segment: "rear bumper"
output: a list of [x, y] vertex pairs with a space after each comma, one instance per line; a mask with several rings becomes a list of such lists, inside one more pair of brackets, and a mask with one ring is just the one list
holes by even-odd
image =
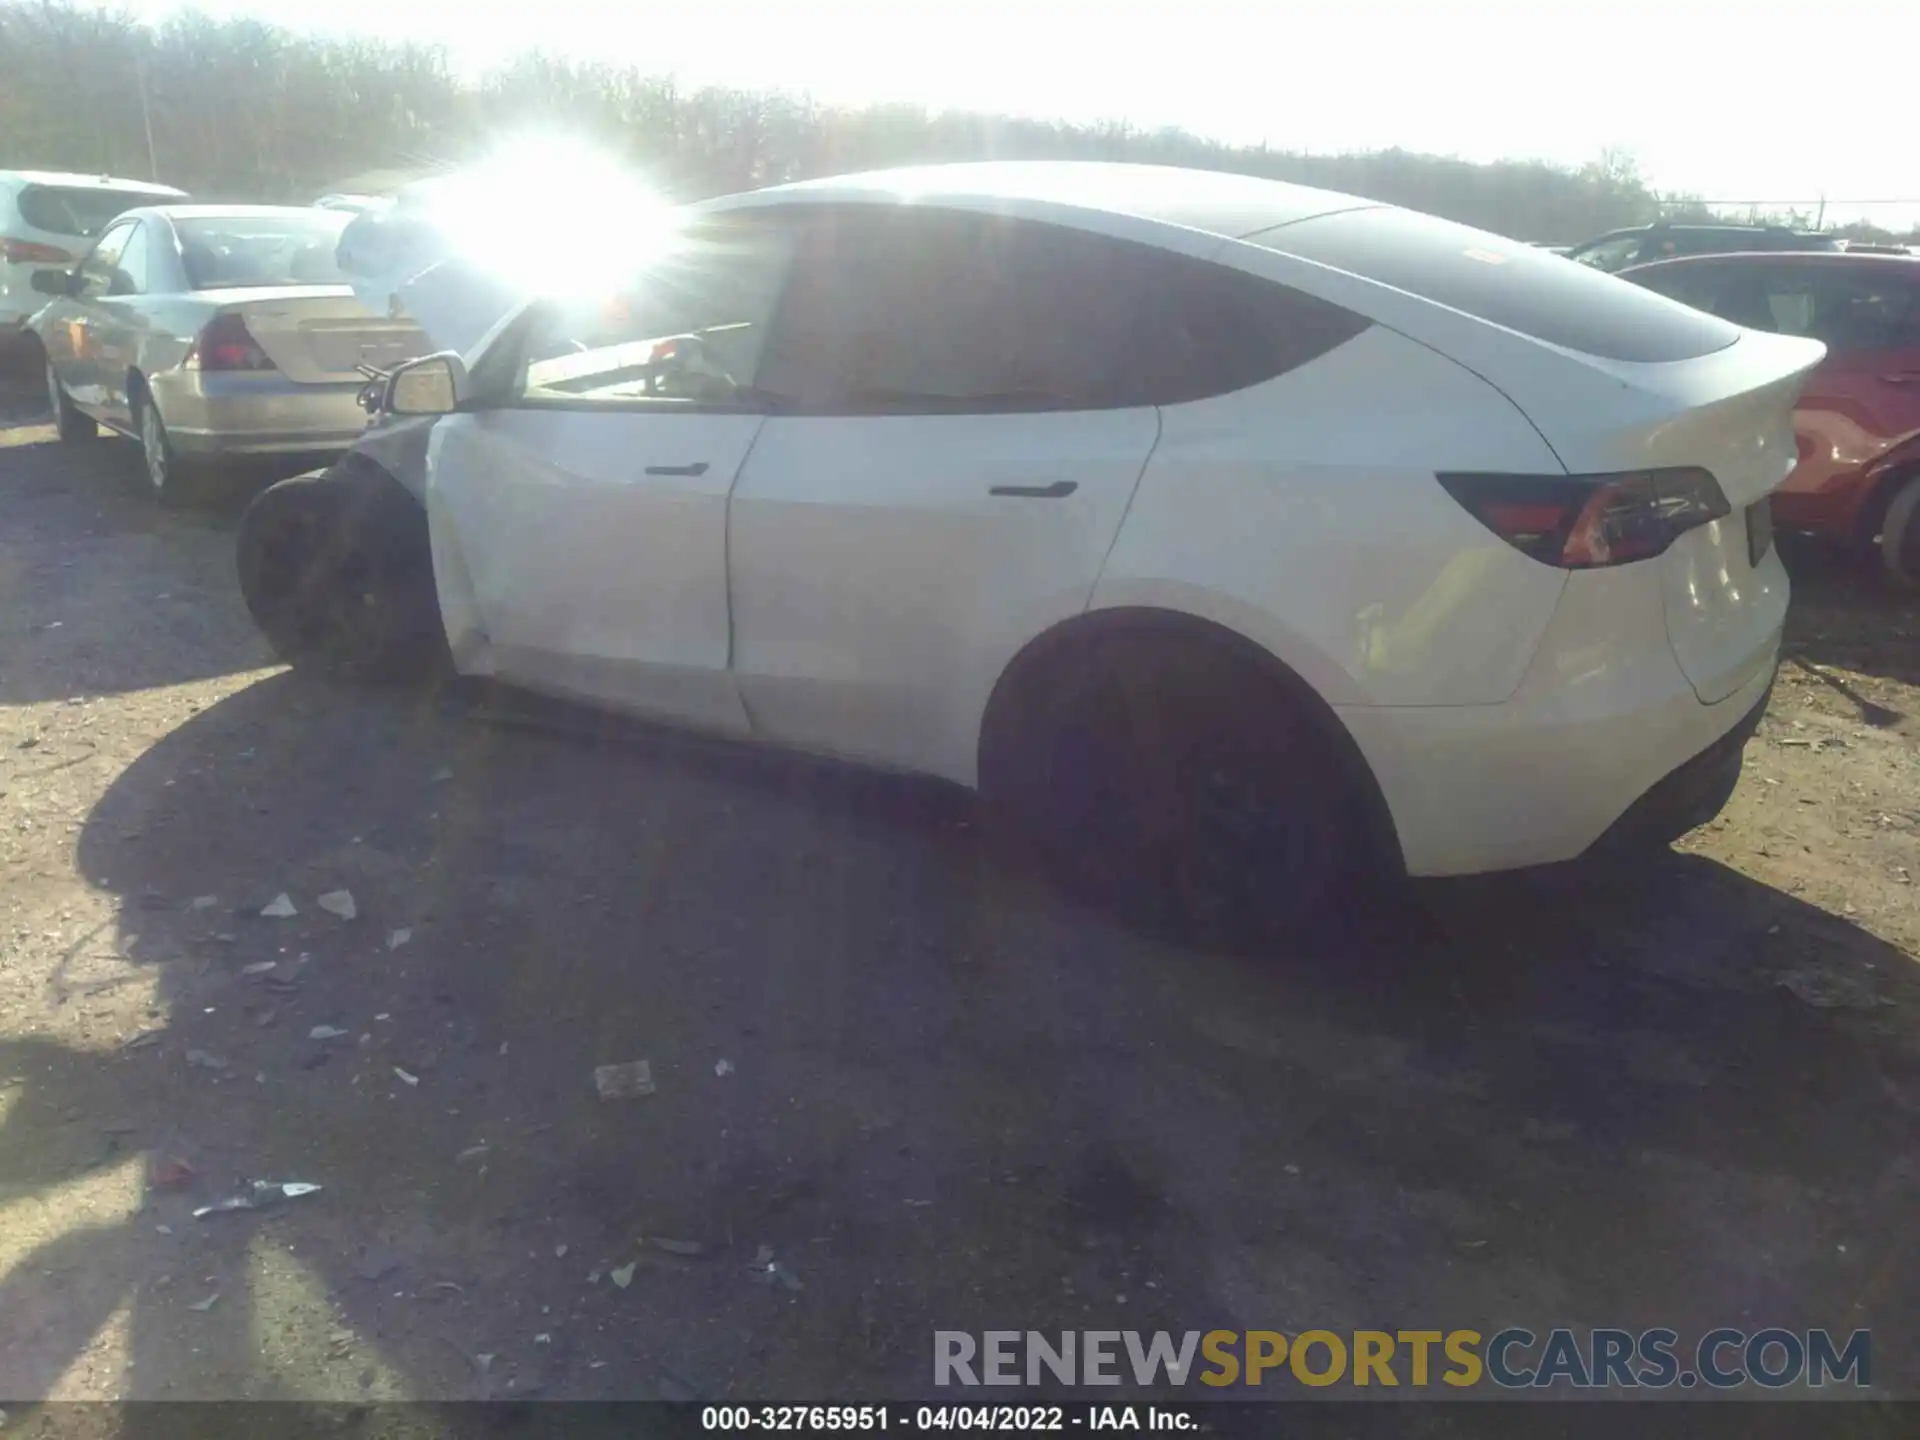
[[1626, 829], [1666, 824], [1672, 837], [1715, 809], [1731, 788], [1745, 735], [1772, 686], [1789, 596], [1784, 574], [1753, 591], [1751, 611], [1727, 628], [1728, 654], [1717, 670], [1716, 703], [1703, 703], [1669, 644], [1661, 588], [1641, 566], [1582, 572], [1567, 587], [1525, 678], [1512, 696], [1496, 706], [1335, 707], [1372, 772], [1388, 808], [1410, 875], [1447, 877], [1571, 861], [1596, 845], [1642, 798], [1658, 790], [1641, 813], [1662, 817], [1630, 821]]
[[1699, 753], [1675, 768], [1631, 805], [1590, 848], [1595, 853], [1637, 849], [1668, 844], [1716, 817], [1730, 798], [1742, 773], [1745, 744], [1757, 730], [1771, 697], [1773, 676], [1769, 674], [1767, 687], [1738, 723]]
[[275, 375], [201, 375], [178, 370], [153, 379], [153, 388], [172, 443], [182, 455], [202, 457], [344, 452], [367, 431], [368, 416], [358, 403], [359, 384], [301, 385]]

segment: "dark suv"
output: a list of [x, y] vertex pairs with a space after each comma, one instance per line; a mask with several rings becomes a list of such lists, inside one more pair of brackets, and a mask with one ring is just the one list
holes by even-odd
[[1842, 242], [1832, 236], [1795, 231], [1785, 227], [1718, 224], [1656, 224], [1613, 231], [1563, 251], [1565, 257], [1611, 273], [1632, 265], [1696, 254], [1774, 251], [1839, 251]]

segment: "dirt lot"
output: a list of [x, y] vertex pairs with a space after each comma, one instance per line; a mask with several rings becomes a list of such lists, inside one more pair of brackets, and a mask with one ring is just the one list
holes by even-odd
[[[1302, 1328], [1605, 1325], [1874, 1327], [1876, 1388], [1919, 1396], [1920, 950], [1920, 664], [1914, 611], [1832, 568], [1803, 567], [1783, 680], [1727, 815], [1643, 872], [1583, 870], [1425, 889], [1348, 940], [1257, 958], [1188, 953], [1136, 937], [995, 867], [945, 792], [650, 736], [559, 737], [479, 723], [436, 704], [325, 692], [273, 666], [234, 594], [230, 512], [160, 515], [137, 494], [120, 444], [63, 450], [19, 390], [1, 399], [0, 625], [0, 1397], [926, 1397], [934, 1328]], [[324, 1186], [270, 1214], [189, 1215], [251, 1178]], [[595, 1097], [593, 1066], [646, 1057], [658, 1093], [614, 1104]], [[346, 888], [358, 918], [329, 914], [316, 897]], [[297, 915], [259, 916], [284, 891]]]

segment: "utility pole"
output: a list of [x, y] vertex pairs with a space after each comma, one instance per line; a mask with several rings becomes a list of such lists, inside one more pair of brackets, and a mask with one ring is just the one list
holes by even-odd
[[1819, 201], [1816, 222], [1814, 228], [1817, 231], [1823, 227], [1824, 211], [1826, 199], [1823, 193]]
[[146, 60], [144, 54], [136, 57], [136, 74], [149, 161], [150, 179], [158, 184], [157, 159], [151, 117], [148, 92]]

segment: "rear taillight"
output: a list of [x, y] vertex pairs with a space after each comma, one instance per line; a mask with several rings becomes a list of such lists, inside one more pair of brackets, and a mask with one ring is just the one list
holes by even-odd
[[1437, 478], [1450, 495], [1494, 533], [1534, 559], [1565, 569], [1583, 569], [1620, 565], [1658, 556], [1687, 531], [1730, 515], [1731, 506], [1711, 473], [1697, 468], [1675, 468], [1625, 474], [1582, 477], [1487, 474], [1442, 474]]
[[268, 371], [276, 368], [249, 331], [242, 317], [236, 313], [219, 314], [204, 327], [183, 364], [187, 368], [207, 372]]
[[67, 265], [72, 263], [73, 258], [65, 249], [37, 242], [8, 237], [0, 237], [0, 261], [12, 264], [30, 264]]

